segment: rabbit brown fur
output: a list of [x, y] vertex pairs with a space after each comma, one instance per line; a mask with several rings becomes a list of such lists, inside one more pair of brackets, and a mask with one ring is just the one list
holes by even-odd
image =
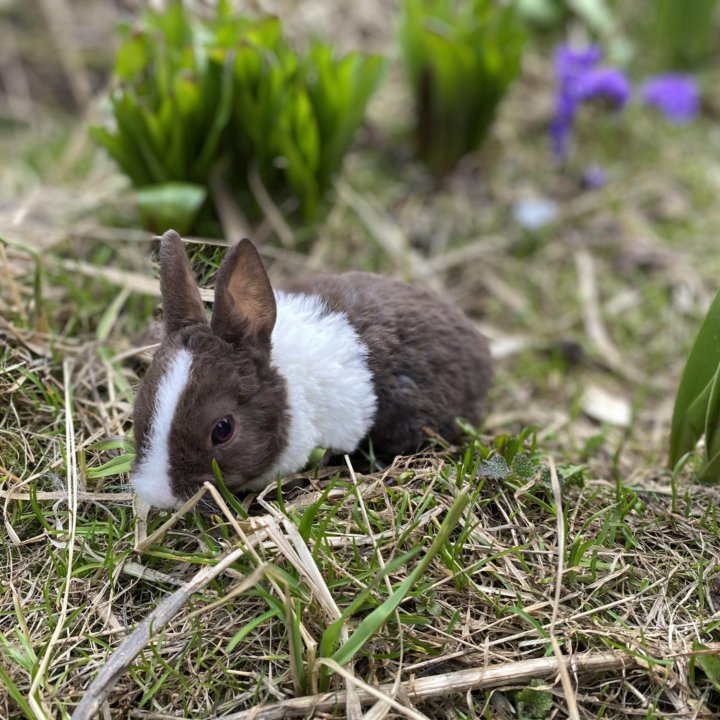
[[193, 494], [205, 480], [213, 482], [212, 461], [216, 460], [228, 487], [237, 492], [261, 488], [280, 474], [301, 470], [316, 445], [338, 453], [352, 453], [369, 438], [377, 456], [413, 453], [426, 441], [428, 429], [453, 442], [461, 436], [455, 420], [459, 415], [476, 424], [483, 416], [492, 366], [486, 340], [460, 311], [427, 291], [372, 274], [357, 272], [293, 280], [280, 292], [273, 291], [255, 247], [246, 239], [227, 252], [218, 274], [212, 320], [209, 324], [180, 237], [168, 230], [161, 242], [161, 288], [164, 305], [165, 335], [138, 392], [134, 414], [137, 455], [132, 481], [139, 495], [150, 504], [171, 508]]
[[368, 360], [378, 400], [377, 414], [369, 436], [376, 454], [393, 456], [417, 451], [428, 438], [427, 430], [433, 431], [452, 443], [462, 436], [455, 419], [461, 417], [476, 423], [484, 416], [486, 397], [491, 378], [491, 360], [486, 340], [460, 310], [441, 301], [431, 292], [374, 274], [361, 272], [348, 272], [340, 275], [324, 275], [285, 283], [283, 290], [320, 295], [329, 310], [344, 313], [368, 349]]

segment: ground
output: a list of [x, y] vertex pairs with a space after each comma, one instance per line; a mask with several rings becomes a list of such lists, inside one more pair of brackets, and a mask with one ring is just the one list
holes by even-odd
[[[226, 496], [222, 516], [137, 514], [128, 485], [132, 397], [143, 368], [136, 347], [158, 303], [152, 235], [140, 229], [126, 182], [87, 136], [87, 121], [103, 114], [99, 99], [80, 117], [69, 109], [102, 83], [113, 19], [89, 2], [75, 9], [86, 71], [84, 84], [61, 63], [46, 69], [10, 14], [0, 27], [18, 45], [25, 64], [3, 60], [0, 199], [0, 494], [4, 522], [0, 536], [0, 717], [62, 717], [71, 713], [116, 650], [152, 611], [152, 641], [137, 635], [139, 655], [96, 695], [104, 717], [284, 717], [294, 706], [301, 715], [361, 717], [352, 698], [375, 702], [364, 686], [386, 684], [370, 717], [716, 717], [720, 709], [720, 553], [717, 488], [693, 480], [694, 458], [674, 472], [667, 465], [668, 436], [675, 389], [692, 339], [719, 284], [720, 136], [717, 129], [719, 64], [704, 69], [704, 112], [694, 124], [676, 128], [634, 104], [618, 117], [590, 110], [582, 116], [569, 166], [559, 167], [548, 152], [547, 127], [553, 104], [549, 42], [535, 41], [487, 144], [438, 185], [413, 161], [403, 129], [410, 110], [400, 71], [391, 70], [337, 182], [337, 203], [305, 255], [270, 222], [240, 229], [230, 213], [224, 217], [227, 238], [246, 231], [257, 241], [275, 278], [309, 269], [367, 268], [429, 286], [462, 307], [490, 338], [497, 364], [489, 416], [460, 449], [441, 446], [363, 476], [344, 466], [307, 472], [309, 485], [239, 505]], [[343, 43], [390, 48], [388, 10], [357, 17], [309, 3], [287, 17], [298, 37], [321, 17]], [[556, 203], [556, 219], [538, 231], [524, 230], [515, 217], [519, 202], [538, 198]], [[581, 174], [593, 163], [603, 166], [609, 180], [601, 189], [584, 189]], [[202, 284], [212, 286], [213, 267], [197, 267]], [[47, 35], [72, 69], [59, 34]], [[31, 22], [52, 27], [52, 17]], [[231, 551], [229, 567], [217, 565]]]

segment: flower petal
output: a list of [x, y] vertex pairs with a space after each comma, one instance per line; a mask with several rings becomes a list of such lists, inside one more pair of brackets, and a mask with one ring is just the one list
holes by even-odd
[[666, 73], [651, 78], [644, 83], [641, 90], [641, 95], [644, 103], [657, 109], [670, 121], [677, 124], [687, 123], [695, 119], [699, 111], [700, 101], [700, 92], [696, 82], [691, 76], [675, 73]]

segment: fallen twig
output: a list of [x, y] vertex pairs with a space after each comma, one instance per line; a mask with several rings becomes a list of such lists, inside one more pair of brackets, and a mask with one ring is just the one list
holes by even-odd
[[[465, 670], [406, 681], [402, 683], [401, 689], [412, 702], [451, 694], [502, 686], [524, 684], [535, 678], [547, 678], [556, 675], [560, 669], [560, 662], [554, 656], [503, 664], [493, 667]], [[241, 712], [223, 716], [223, 720], [272, 720], [321, 712], [329, 712], [344, 707], [346, 700], [345, 691], [289, 699], [264, 707], [260, 706]], [[584, 653], [563, 658], [562, 665], [576, 674], [611, 671], [639, 667], [642, 663], [635, 657], [618, 652]], [[378, 697], [359, 686], [356, 691], [362, 705], [367, 705], [376, 701]], [[393, 684], [384, 684], [377, 687], [379, 692], [389, 696], [393, 690]]]
[[599, 293], [596, 278], [595, 264], [592, 255], [584, 249], [575, 252], [575, 262], [578, 280], [578, 290], [583, 312], [583, 320], [585, 331], [590, 341], [596, 350], [602, 357], [607, 366], [623, 377], [638, 383], [646, 382], [644, 375], [627, 360], [623, 358], [612, 340], [602, 319], [600, 306]]

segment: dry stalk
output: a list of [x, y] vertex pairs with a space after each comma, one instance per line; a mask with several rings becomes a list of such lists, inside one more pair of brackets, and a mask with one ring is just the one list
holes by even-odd
[[63, 374], [65, 393], [66, 462], [68, 483], [67, 497], [68, 517], [67, 566], [64, 589], [60, 609], [54, 630], [33, 680], [28, 696], [29, 704], [38, 719], [42, 720], [48, 716], [46, 709], [42, 707], [42, 700], [38, 700], [37, 695], [41, 684], [45, 678], [53, 651], [63, 630], [68, 613], [71, 583], [73, 576], [73, 560], [74, 556], [77, 515], [78, 469], [76, 464], [75, 439], [71, 399], [71, 380], [73, 365], [71, 360], [66, 359], [63, 364]]
[[399, 271], [408, 272], [410, 280], [421, 281], [431, 288], [440, 295], [444, 294], [444, 288], [426, 261], [415, 249], [411, 247], [407, 237], [390, 216], [386, 214], [366, 196], [361, 196], [346, 183], [338, 181], [336, 188], [340, 197], [357, 215], [363, 223], [368, 231], [387, 255], [395, 264]]
[[[246, 553], [246, 549], [241, 547], [229, 553], [215, 565], [203, 568], [185, 585], [161, 601], [158, 605], [135, 629], [114, 652], [90, 685], [72, 715], [72, 720], [88, 720], [97, 714], [117, 682], [140, 652], [145, 648], [165, 625], [172, 620], [191, 597]], [[255, 571], [246, 577], [242, 584], [245, 590], [256, 584], [265, 573], [266, 565], [260, 565]]]
[[[508, 663], [494, 667], [464, 670], [402, 682], [401, 689], [411, 701], [420, 701], [451, 694], [498, 687], [524, 684], [536, 678], [551, 678], [559, 672], [561, 664], [579, 674], [625, 670], [638, 667], [641, 662], [632, 656], [616, 652], [589, 653], [563, 657], [561, 662], [555, 656]], [[223, 716], [223, 720], [279, 720], [283, 718], [323, 712], [331, 712], [344, 706], [346, 701], [346, 692], [330, 693], [291, 699], [271, 705], [256, 707], [246, 711]], [[359, 687], [357, 693], [361, 704], [367, 705], [375, 701], [379, 695]], [[394, 684], [381, 684], [376, 690], [390, 699]]]
[[268, 222], [277, 235], [284, 248], [293, 248], [296, 244], [294, 235], [291, 229], [280, 210], [274, 202], [262, 181], [257, 166], [253, 166], [248, 173], [248, 184], [254, 198], [263, 212]]
[[554, 655], [558, 662], [562, 687], [567, 702], [568, 710], [571, 720], [580, 720], [577, 702], [570, 678], [567, 665], [563, 663], [564, 656], [555, 634], [555, 628], [561, 600], [563, 574], [564, 570], [565, 542], [565, 530], [562, 506], [562, 493], [553, 457], [549, 457], [548, 462], [550, 470], [552, 487], [555, 503], [558, 544], [557, 542], [558, 559], [555, 590], [549, 634]]

